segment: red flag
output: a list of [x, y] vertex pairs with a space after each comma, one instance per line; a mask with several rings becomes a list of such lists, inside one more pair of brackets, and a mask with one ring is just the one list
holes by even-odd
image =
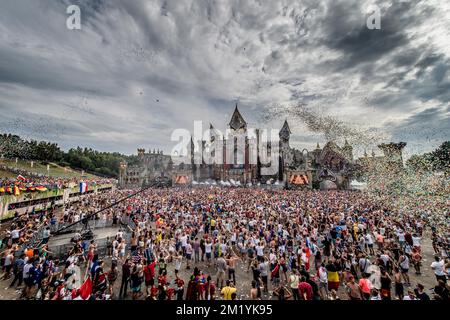
[[84, 300], [88, 299], [92, 292], [92, 288], [93, 286], [91, 278], [89, 277], [81, 286], [79, 290], [81, 298]]
[[21, 175], [19, 175], [16, 179], [21, 181], [25, 181], [23, 182], [27, 181], [27, 179]]

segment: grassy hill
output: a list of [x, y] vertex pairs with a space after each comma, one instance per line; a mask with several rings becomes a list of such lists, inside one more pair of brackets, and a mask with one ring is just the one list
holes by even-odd
[[1, 169], [0, 170], [0, 179], [5, 178], [16, 178], [17, 176], [18, 175], [9, 171], [5, 171]]
[[[4, 159], [0, 161], [0, 165], [5, 165], [9, 167], [14, 167], [18, 169], [43, 175], [50, 175], [51, 177], [72, 178], [76, 177], [79, 178], [95, 179], [100, 177], [90, 174], [86, 173], [83, 177], [81, 171], [77, 171], [70, 168], [65, 169], [65, 168], [53, 163], [49, 163], [50, 169], [47, 173], [47, 165], [35, 161], [32, 169], [30, 161], [20, 160], [19, 159], [17, 163], [13, 160]], [[0, 169], [0, 178], [8, 177], [9, 178], [13, 177], [17, 177], [17, 174], [12, 172], [6, 171]]]

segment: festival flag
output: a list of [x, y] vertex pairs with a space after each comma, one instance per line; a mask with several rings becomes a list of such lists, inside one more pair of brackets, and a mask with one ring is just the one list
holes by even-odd
[[21, 175], [17, 176], [16, 180], [25, 181], [23, 182], [27, 181], [27, 179]]
[[35, 190], [40, 192], [44, 192], [47, 191], [47, 188], [43, 186], [37, 186], [39, 187], [35, 187]]
[[19, 186], [14, 186], [14, 194], [15, 196], [19, 196], [20, 195], [20, 191], [18, 187]]
[[4, 187], [0, 187], [0, 193], [5, 193], [6, 191]]
[[82, 194], [87, 192], [88, 190], [88, 186], [86, 182], [80, 182], [80, 193]]
[[79, 290], [81, 298], [84, 300], [88, 299], [92, 292], [92, 288], [93, 286], [92, 281], [90, 277], [88, 277], [84, 283], [81, 286]]

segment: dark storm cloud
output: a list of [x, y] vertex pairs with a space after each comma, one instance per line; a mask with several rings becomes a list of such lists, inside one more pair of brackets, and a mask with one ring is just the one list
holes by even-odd
[[[437, 122], [440, 127], [444, 120], [442, 113], [448, 108], [450, 52], [445, 24], [450, 5], [436, 0], [411, 1], [309, 0], [300, 1], [280, 0], [215, 1], [209, 0], [108, 0], [0, 1], [0, 112], [6, 115], [0, 121], [0, 125], [20, 123], [18, 133], [37, 118], [47, 129], [38, 129], [40, 136], [59, 137], [64, 146], [84, 144], [102, 149], [134, 152], [138, 145], [170, 148], [170, 132], [177, 127], [192, 130], [194, 120], [205, 120], [224, 130], [237, 100], [248, 122], [263, 126], [257, 119], [274, 105], [305, 104], [326, 114], [341, 115], [349, 122], [359, 125], [379, 125], [378, 129], [393, 130], [394, 136], [421, 121]], [[70, 3], [79, 5], [82, 12], [82, 31], [66, 30], [66, 8]], [[381, 7], [381, 30], [367, 30], [366, 25], [366, 6], [373, 2]], [[310, 145], [316, 138], [301, 130], [301, 119], [290, 119], [292, 129], [297, 136], [293, 141]], [[425, 111], [432, 112], [437, 107], [436, 115], [427, 119]], [[279, 127], [281, 119], [276, 118], [273, 125]], [[419, 132], [417, 139], [427, 137]]]
[[410, 152], [413, 153], [426, 151], [430, 151], [437, 146], [443, 141], [448, 140], [450, 136], [450, 111], [448, 106], [446, 107], [437, 107], [429, 108], [410, 117], [399, 123], [386, 123], [387, 127], [391, 128], [391, 132], [394, 139], [405, 141], [408, 141]]
[[366, 20], [369, 15], [362, 15], [356, 19], [351, 18], [355, 11], [365, 9], [361, 7], [360, 2], [346, 1], [348, 2], [339, 1], [333, 2], [328, 9], [328, 14], [325, 20], [327, 24], [326, 30], [330, 31], [324, 43], [331, 48], [342, 51], [344, 55], [337, 68], [355, 68], [361, 63], [373, 63], [387, 54], [398, 48], [402, 47], [409, 42], [407, 32], [410, 27], [428, 18], [433, 12], [434, 8], [428, 8], [423, 11], [416, 11], [416, 7], [420, 0], [414, 0], [406, 2], [394, 1], [390, 7], [381, 11], [381, 30], [369, 30], [366, 25]]
[[28, 53], [22, 54], [10, 49], [4, 48], [0, 53], [0, 83], [10, 83], [39, 89], [63, 91], [73, 91], [78, 92], [80, 91], [104, 95], [108, 95], [112, 93], [110, 83], [105, 83], [101, 81], [96, 81], [98, 78], [89, 71], [83, 71], [73, 67], [68, 59], [59, 64], [49, 58], [39, 58]]

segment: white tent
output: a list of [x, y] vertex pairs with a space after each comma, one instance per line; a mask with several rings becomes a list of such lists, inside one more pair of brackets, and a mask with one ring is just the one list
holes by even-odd
[[367, 183], [364, 182], [360, 182], [356, 180], [352, 180], [350, 183], [350, 188], [352, 189], [359, 190], [363, 190], [367, 189]]

